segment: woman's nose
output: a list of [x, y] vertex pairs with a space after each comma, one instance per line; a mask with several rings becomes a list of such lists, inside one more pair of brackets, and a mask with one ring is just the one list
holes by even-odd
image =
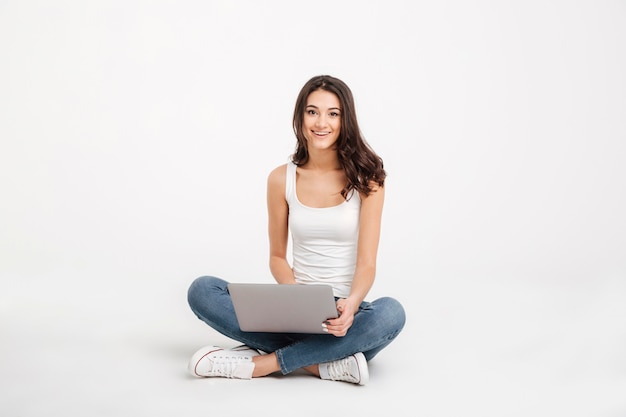
[[324, 127], [326, 124], [326, 117], [322, 114], [317, 117], [315, 122], [315, 126], [322, 127]]

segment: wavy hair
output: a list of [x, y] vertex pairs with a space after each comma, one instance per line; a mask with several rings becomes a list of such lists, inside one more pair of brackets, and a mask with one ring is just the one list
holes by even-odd
[[290, 160], [299, 167], [308, 162], [309, 156], [306, 139], [302, 131], [304, 117], [308, 96], [314, 91], [323, 90], [333, 93], [338, 97], [341, 108], [340, 117], [341, 125], [336, 147], [339, 162], [347, 178], [347, 183], [340, 193], [346, 200], [351, 191], [355, 190], [367, 196], [373, 191], [372, 181], [382, 187], [386, 177], [382, 159], [376, 154], [363, 137], [358, 124], [353, 96], [351, 90], [343, 81], [328, 75], [319, 75], [310, 79], [302, 88], [297, 98], [293, 116], [293, 127], [297, 140], [296, 149]]

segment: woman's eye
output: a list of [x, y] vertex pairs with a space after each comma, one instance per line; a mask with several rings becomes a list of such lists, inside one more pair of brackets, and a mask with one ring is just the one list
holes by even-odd
[[307, 114], [311, 115], [315, 115], [316, 114], [315, 110], [307, 110]]
[[332, 117], [339, 117], [339, 113], [335, 112], [331, 112], [330, 115]]

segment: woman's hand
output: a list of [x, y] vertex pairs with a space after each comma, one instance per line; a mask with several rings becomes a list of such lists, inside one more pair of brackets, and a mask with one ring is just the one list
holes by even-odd
[[347, 299], [339, 298], [336, 303], [339, 317], [335, 319], [329, 319], [323, 324], [326, 332], [335, 336], [340, 337], [344, 337], [351, 326], [354, 320], [354, 316], [358, 310], [358, 307], [353, 306]]

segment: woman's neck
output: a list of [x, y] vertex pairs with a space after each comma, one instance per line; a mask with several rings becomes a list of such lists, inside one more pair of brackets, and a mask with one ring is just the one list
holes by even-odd
[[330, 150], [328, 151], [317, 151], [309, 152], [309, 156], [308, 160], [304, 166], [305, 168], [314, 170], [319, 171], [331, 171], [341, 169], [339, 159], [335, 150]]

